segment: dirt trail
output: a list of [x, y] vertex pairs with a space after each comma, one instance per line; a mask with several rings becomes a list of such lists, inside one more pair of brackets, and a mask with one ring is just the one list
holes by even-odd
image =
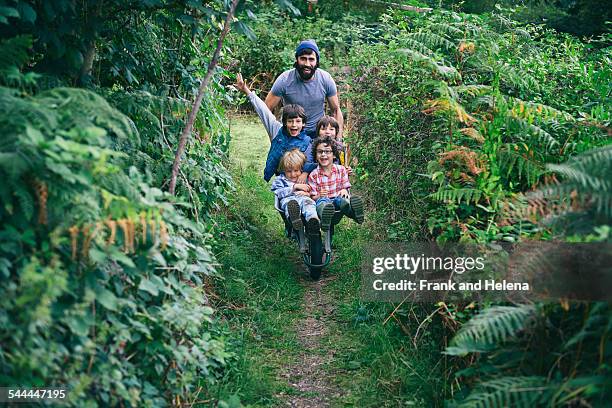
[[333, 300], [327, 297], [324, 290], [326, 283], [335, 277], [322, 278], [318, 281], [312, 281], [306, 273], [302, 278], [305, 289], [303, 305], [304, 318], [298, 321], [296, 329], [297, 338], [302, 347], [302, 351], [296, 361], [280, 374], [296, 392], [296, 395], [277, 395], [286, 401], [285, 406], [301, 408], [309, 408], [330, 407], [330, 401], [341, 395], [340, 390], [335, 386], [331, 373], [326, 369], [326, 365], [330, 364], [334, 357], [333, 350], [329, 350], [322, 341], [329, 332], [333, 324], [334, 308]]
[[[297, 245], [276, 235], [267, 239], [284, 246], [290, 246], [295, 257], [295, 269], [290, 272], [292, 280], [297, 281], [303, 288], [303, 296], [298, 312], [302, 317], [292, 321], [292, 327], [287, 327], [285, 332], [286, 342], [277, 340], [281, 345], [271, 353], [283, 353], [283, 365], [277, 365], [272, 361], [260, 361], [263, 366], [273, 368], [275, 378], [279, 384], [273, 395], [276, 399], [272, 406], [281, 407], [314, 408], [336, 407], [344, 405], [339, 401], [349, 394], [338, 385], [347, 373], [337, 367], [340, 356], [337, 342], [332, 339], [342, 338], [342, 325], [337, 319], [336, 308], [339, 302], [330, 289], [337, 276], [325, 270], [320, 281], [313, 281], [297, 253]], [[235, 166], [236, 176], [249, 183], [251, 200], [257, 197], [258, 205], [266, 206], [273, 201], [268, 185], [260, 185], [251, 181], [246, 181], [245, 174], [255, 171], [259, 174], [264, 165], [268, 144], [267, 135], [255, 117], [244, 117], [236, 120], [232, 128], [231, 158]], [[281, 221], [275, 211], [271, 210], [257, 219], [262, 222], [259, 228], [266, 229], [273, 224], [276, 228]]]

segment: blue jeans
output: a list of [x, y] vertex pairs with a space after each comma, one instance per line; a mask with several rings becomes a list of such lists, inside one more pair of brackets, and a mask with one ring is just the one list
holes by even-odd
[[292, 200], [297, 201], [300, 207], [301, 212], [305, 219], [308, 220], [312, 218], [318, 218], [316, 210], [314, 201], [309, 197], [298, 195], [292, 195], [283, 199], [280, 204], [282, 209], [285, 213], [288, 220], [289, 216], [287, 207], [287, 203]]
[[316, 200], [316, 204], [317, 208], [327, 203], [333, 203], [336, 210], [339, 210], [342, 214], [354, 219], [355, 217], [353, 209], [351, 208], [349, 200], [346, 199], [339, 196], [334, 197], [336, 198], [331, 199], [327, 197], [321, 197]]

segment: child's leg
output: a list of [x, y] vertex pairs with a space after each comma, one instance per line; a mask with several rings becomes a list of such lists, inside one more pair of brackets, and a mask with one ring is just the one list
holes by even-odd
[[312, 218], [318, 219], [315, 202], [309, 197], [300, 196], [297, 200], [300, 205], [301, 211], [307, 221]]
[[363, 223], [364, 219], [364, 208], [362, 199], [358, 196], [352, 195], [349, 201], [341, 197], [335, 197], [334, 202], [335, 207], [341, 211], [345, 215], [354, 220], [359, 224]]
[[301, 212], [299, 203], [295, 199], [291, 198], [284, 205], [285, 216], [289, 219], [294, 229], [298, 230], [302, 228], [303, 225], [301, 217]]
[[319, 217], [321, 226], [321, 230], [326, 231], [330, 229], [331, 224], [335, 211], [335, 207], [331, 199], [325, 197], [321, 197], [316, 202], [316, 207], [317, 213]]
[[350, 206], [350, 204], [348, 200], [339, 196], [338, 196], [333, 199], [334, 207], [338, 210], [344, 215], [351, 217], [352, 213]]
[[320, 224], [316, 209], [315, 203], [312, 199], [308, 197], [300, 196], [298, 199], [301, 209], [303, 215], [306, 220], [306, 232], [312, 234], [318, 232], [320, 228]]
[[363, 201], [360, 196], [351, 195], [350, 200], [350, 207], [353, 214], [353, 218], [356, 222], [360, 224], [364, 222], [364, 208]]

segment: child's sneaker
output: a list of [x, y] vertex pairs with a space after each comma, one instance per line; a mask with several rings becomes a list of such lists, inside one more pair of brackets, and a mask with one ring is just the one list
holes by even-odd
[[319, 232], [320, 228], [320, 223], [318, 219], [314, 217], [312, 217], [306, 221], [306, 226], [305, 226], [307, 235], [308, 234], [316, 234]]
[[289, 219], [292, 225], [295, 230], [300, 230], [303, 226], [301, 215], [300, 206], [296, 200], [290, 200], [287, 204], [287, 208], [289, 216]]
[[364, 221], [364, 209], [363, 200], [358, 196], [351, 196], [350, 199], [350, 205], [354, 215], [354, 219], [358, 224], [362, 224]]
[[335, 207], [333, 203], [327, 203], [322, 206], [320, 217], [320, 223], [322, 231], [329, 231], [331, 224], [335, 211]]

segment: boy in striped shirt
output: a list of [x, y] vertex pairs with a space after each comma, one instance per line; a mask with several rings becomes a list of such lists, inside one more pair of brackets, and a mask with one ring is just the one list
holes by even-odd
[[345, 167], [334, 163], [334, 159], [338, 154], [335, 142], [329, 137], [315, 139], [312, 144], [312, 154], [318, 165], [309, 175], [308, 183], [311, 188], [311, 197], [315, 200], [321, 226], [321, 230], [326, 231], [330, 229], [335, 209], [337, 209], [360, 224], [364, 221], [364, 213], [363, 202], [360, 197], [351, 195], [349, 191], [351, 186], [348, 177], [348, 173]]

